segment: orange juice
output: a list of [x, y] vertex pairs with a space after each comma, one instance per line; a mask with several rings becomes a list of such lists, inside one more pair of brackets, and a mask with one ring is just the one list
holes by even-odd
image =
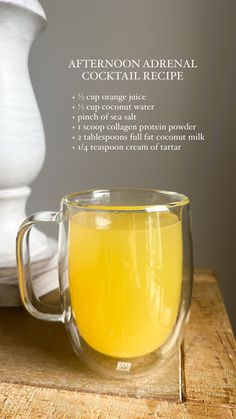
[[71, 303], [74, 317], [79, 331], [84, 340], [94, 349], [106, 355], [121, 358], [130, 358], [144, 355], [151, 352], [159, 347], [167, 340], [176, 322], [180, 298], [182, 275], [182, 239], [181, 222], [175, 214], [166, 212], [136, 212], [130, 211], [124, 212], [86, 211], [82, 210], [71, 218], [69, 230], [69, 280]]

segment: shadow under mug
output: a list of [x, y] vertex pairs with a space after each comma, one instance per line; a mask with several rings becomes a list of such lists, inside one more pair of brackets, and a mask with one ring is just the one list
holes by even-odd
[[[39, 319], [64, 323], [76, 354], [90, 367], [103, 375], [115, 377], [126, 376], [130, 377], [145, 374], [151, 367], [158, 366], [160, 360], [168, 358], [176, 352], [183, 340], [183, 329], [188, 316], [191, 298], [193, 274], [192, 248], [189, 201], [186, 196], [173, 192], [144, 189], [112, 189], [110, 190], [94, 190], [70, 194], [62, 198], [60, 212], [39, 212], [27, 218], [20, 227], [17, 238], [17, 256], [20, 292], [23, 303], [30, 314]], [[58, 256], [59, 286], [61, 301], [61, 313], [45, 313], [45, 308], [35, 301], [30, 273], [29, 234], [34, 224], [43, 222], [55, 222], [59, 224]]]

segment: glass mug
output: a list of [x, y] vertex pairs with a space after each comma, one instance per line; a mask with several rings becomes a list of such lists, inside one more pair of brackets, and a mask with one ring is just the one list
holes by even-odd
[[[91, 368], [108, 376], [137, 376], [147, 372], [150, 367], [159, 366], [159, 361], [174, 354], [181, 343], [183, 336], [183, 329], [187, 319], [190, 307], [193, 273], [189, 199], [184, 195], [172, 192], [144, 189], [113, 189], [109, 190], [93, 190], [66, 195], [61, 202], [60, 212], [39, 212], [27, 218], [20, 227], [17, 238], [17, 253], [20, 293], [25, 308], [36, 318], [49, 321], [59, 321], [65, 324], [73, 347], [78, 356]], [[35, 224], [49, 221], [59, 223], [58, 257], [59, 273], [59, 285], [61, 300], [61, 313], [46, 313], [34, 295], [30, 275], [29, 232]]]

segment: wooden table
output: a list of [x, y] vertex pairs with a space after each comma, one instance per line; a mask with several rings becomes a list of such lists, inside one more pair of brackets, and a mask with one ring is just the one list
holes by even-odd
[[216, 280], [211, 271], [198, 271], [195, 275], [195, 279], [190, 321], [186, 329], [184, 343], [180, 353], [173, 357], [164, 369], [157, 374], [151, 374], [142, 381], [130, 381], [125, 384], [122, 380], [108, 381], [97, 376], [84, 367], [73, 353], [67, 338], [63, 325], [40, 322], [32, 318], [22, 309], [0, 309], [0, 418], [86, 418], [90, 419], [113, 418], [182, 418], [212, 418], [227, 419], [236, 416], [235, 402], [236, 398], [236, 358], [235, 343]]

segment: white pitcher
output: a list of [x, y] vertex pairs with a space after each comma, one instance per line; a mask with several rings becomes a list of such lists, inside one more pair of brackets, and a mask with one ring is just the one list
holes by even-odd
[[[16, 269], [15, 246], [16, 235], [20, 222], [25, 216], [25, 205], [31, 190], [28, 185], [37, 177], [42, 167], [45, 156], [45, 139], [43, 126], [39, 110], [33, 90], [28, 69], [28, 57], [31, 46], [36, 36], [45, 29], [47, 21], [44, 11], [37, 0], [0, 0], [0, 305], [14, 305], [19, 304], [19, 299]], [[39, 231], [35, 229], [31, 242], [32, 260], [36, 262], [49, 261], [55, 253], [55, 242]], [[45, 283], [40, 282], [38, 294], [42, 294], [54, 287], [53, 283], [45, 289]], [[51, 264], [48, 268], [36, 266], [38, 278], [40, 269], [51, 269]]]

